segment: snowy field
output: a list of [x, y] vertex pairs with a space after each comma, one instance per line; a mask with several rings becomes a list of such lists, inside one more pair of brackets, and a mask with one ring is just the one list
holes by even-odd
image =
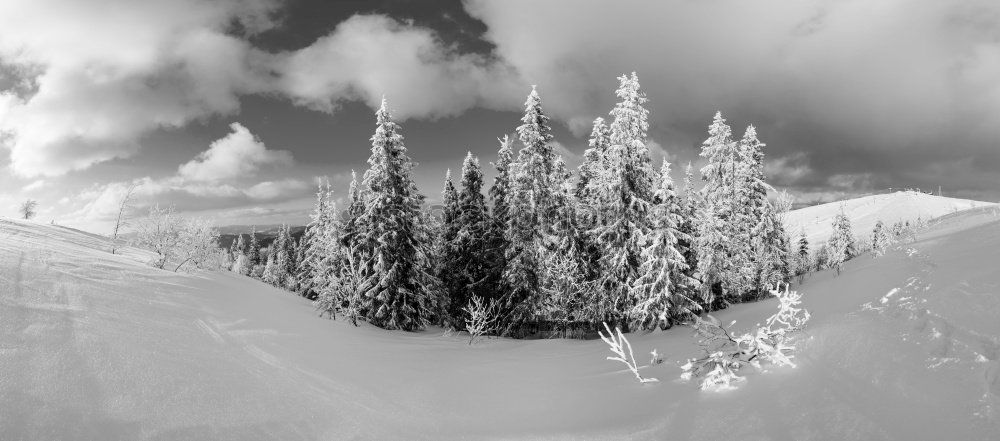
[[[747, 373], [747, 381], [736, 391], [708, 393], [679, 380], [679, 363], [699, 353], [688, 328], [630, 336], [639, 363], [646, 364], [651, 349], [666, 355], [666, 363], [642, 368], [642, 375], [660, 378], [660, 383], [640, 384], [621, 365], [604, 359], [610, 353], [602, 341], [489, 339], [470, 347], [465, 335], [447, 335], [437, 328], [417, 333], [394, 332], [317, 318], [309, 301], [232, 273], [176, 274], [147, 267], [145, 252], [129, 249], [124, 256], [108, 254], [101, 239], [69, 228], [0, 219], [0, 439], [235, 439], [490, 439], [494, 438], [712, 440], [981, 440], [1000, 438], [1000, 212], [983, 206], [936, 220], [913, 244], [905, 244], [877, 261], [866, 254], [849, 262], [839, 278], [831, 270], [811, 275], [799, 289], [814, 318], [798, 340], [797, 367]], [[773, 312], [774, 301], [731, 307], [715, 315], [726, 323], [736, 319], [736, 328], [751, 326]], [[872, 226], [854, 218], [859, 234]], [[811, 220], [813, 208], [792, 213]]]
[[872, 195], [841, 201], [826, 203], [790, 211], [785, 217], [786, 228], [793, 241], [797, 239], [804, 228], [810, 244], [818, 244], [826, 241], [832, 232], [831, 225], [835, 216], [843, 210], [851, 221], [854, 233], [859, 238], [869, 239], [877, 221], [882, 220], [886, 227], [891, 227], [896, 221], [913, 222], [920, 218], [925, 221], [945, 215], [973, 208], [994, 205], [986, 202], [937, 196], [914, 191], [899, 191], [894, 193]]

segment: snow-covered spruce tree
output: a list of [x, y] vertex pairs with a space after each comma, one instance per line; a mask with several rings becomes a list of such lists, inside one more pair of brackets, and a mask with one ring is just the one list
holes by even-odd
[[880, 257], [884, 255], [891, 243], [889, 235], [880, 218], [873, 229], [871, 241], [872, 251], [874, 257]]
[[491, 298], [494, 287], [487, 284], [491, 268], [489, 260], [482, 251], [488, 247], [490, 221], [482, 189], [483, 185], [483, 176], [478, 159], [469, 152], [463, 162], [460, 193], [458, 194], [456, 220], [458, 231], [452, 242], [456, 259], [453, 266], [458, 283], [456, 287], [457, 291], [451, 293], [450, 300], [452, 306], [451, 311], [456, 323], [464, 323], [467, 319], [465, 310], [455, 310], [455, 306], [466, 306], [473, 296], [486, 299]]
[[526, 100], [524, 114], [521, 120], [522, 124], [515, 129], [523, 148], [518, 152], [517, 162], [522, 166], [528, 188], [532, 196], [532, 208], [543, 232], [547, 228], [551, 214], [553, 192], [552, 177], [554, 164], [556, 156], [551, 142], [553, 138], [548, 123], [549, 119], [544, 113], [539, 95], [534, 85]]
[[446, 172], [445, 181], [442, 192], [441, 241], [440, 257], [441, 261], [436, 267], [438, 278], [441, 282], [442, 288], [449, 302], [449, 307], [447, 313], [452, 320], [448, 320], [452, 325], [460, 328], [462, 322], [460, 318], [462, 314], [461, 308], [466, 304], [466, 298], [463, 287], [463, 281], [458, 268], [461, 264], [456, 239], [460, 230], [458, 193], [453, 182], [450, 168]]
[[724, 307], [726, 301], [737, 300], [754, 287], [755, 272], [751, 252], [751, 231], [757, 220], [750, 209], [754, 206], [749, 197], [747, 186], [750, 169], [738, 142], [733, 141], [730, 127], [718, 111], [709, 127], [709, 138], [704, 141], [701, 156], [707, 159], [709, 163], [700, 170], [705, 184], [701, 192], [702, 207], [699, 214], [696, 250], [698, 257], [698, 271], [701, 275], [703, 296], [714, 308]]
[[318, 239], [321, 234], [326, 222], [325, 215], [326, 195], [322, 183], [318, 181], [315, 206], [301, 240], [299, 265], [296, 274], [299, 281], [299, 286], [297, 291], [300, 295], [309, 299], [315, 299], [318, 287], [313, 284], [315, 269], [321, 255], [321, 247]]
[[488, 244], [484, 252], [490, 264], [489, 279], [485, 282], [489, 286], [494, 287], [490, 299], [499, 299], [509, 291], [504, 284], [504, 272], [507, 266], [506, 253], [509, 243], [506, 237], [506, 233], [510, 217], [510, 201], [511, 183], [510, 168], [513, 161], [512, 141], [507, 135], [497, 141], [501, 142], [497, 155], [497, 161], [493, 164], [497, 174], [489, 191], [489, 197], [492, 204], [488, 237]]
[[[577, 203], [576, 216], [583, 231], [583, 256], [582, 269], [588, 280], [593, 280], [599, 272], [600, 260], [600, 248], [597, 243], [596, 231], [595, 227], [601, 220], [601, 203], [600, 198], [604, 191], [599, 187], [606, 179], [602, 174], [606, 172], [606, 159], [610, 145], [610, 129], [602, 118], [595, 119], [591, 135], [588, 143], [589, 147], [584, 154], [584, 160], [578, 169], [578, 178], [575, 192]], [[581, 319], [595, 322], [603, 320], [604, 316], [597, 316], [591, 317], [586, 315]]]
[[420, 245], [417, 262], [420, 269], [419, 273], [426, 295], [427, 322], [436, 325], [445, 327], [450, 325], [448, 313], [448, 297], [438, 276], [442, 259], [443, 240], [441, 232], [443, 228], [440, 218], [428, 210], [421, 210], [420, 215], [420, 220], [416, 242]]
[[286, 224], [284, 227], [284, 255], [285, 259], [283, 263], [283, 268], [284, 278], [281, 285], [286, 289], [293, 292], [297, 291], [297, 271], [298, 263], [297, 259], [298, 255], [296, 242], [292, 235], [290, 226]]
[[[321, 316], [325, 314], [334, 319], [345, 304], [358, 303], [357, 298], [359, 294], [357, 290], [348, 290], [344, 282], [344, 266], [347, 259], [347, 251], [343, 244], [342, 236], [343, 232], [342, 224], [340, 219], [333, 189], [328, 184], [324, 196], [323, 212], [319, 215], [322, 227], [315, 239], [315, 245], [318, 256], [310, 282], [317, 288], [316, 307]], [[350, 316], [352, 322], [356, 322], [356, 314], [352, 315], [354, 310], [349, 308], [346, 315]]]
[[584, 231], [579, 223], [577, 202], [570, 174], [567, 170], [562, 158], [557, 158], [553, 175], [555, 187], [552, 234], [550, 238], [551, 245], [542, 251], [542, 262], [541, 284], [546, 307], [543, 317], [560, 325], [564, 336], [570, 322], [582, 319], [587, 320], [597, 317], [593, 310], [586, 308], [594, 302], [595, 285], [588, 270], [589, 260], [585, 246]]
[[297, 294], [302, 292], [301, 286], [305, 281], [302, 275], [303, 273], [302, 268], [305, 257], [304, 241], [301, 236], [300, 238], [294, 241], [293, 271], [289, 275], [289, 290]]
[[252, 226], [247, 251], [248, 260], [251, 269], [248, 275], [258, 278], [260, 277], [253, 275], [263, 269], [261, 254], [261, 249], [256, 232], [256, 226]]
[[417, 241], [421, 226], [420, 209], [423, 199], [411, 177], [413, 163], [407, 155], [399, 127], [392, 119], [384, 98], [376, 114], [377, 124], [372, 140], [371, 156], [368, 161], [369, 167], [364, 176], [364, 210], [357, 220], [355, 246], [369, 253], [366, 262], [366, 278], [360, 298], [359, 310], [371, 324], [388, 329], [417, 330], [424, 326], [427, 314], [426, 305], [427, 294], [419, 258], [420, 245]]
[[246, 253], [246, 243], [242, 234], [238, 234], [236, 240], [234, 241], [233, 254], [233, 264], [230, 271], [243, 275], [247, 275], [249, 271], [249, 262]]
[[674, 190], [668, 161], [664, 160], [660, 173], [659, 183], [654, 194], [652, 214], [653, 223], [644, 240], [645, 247], [642, 252], [643, 261], [639, 269], [639, 276], [634, 282], [633, 290], [638, 297], [637, 302], [630, 313], [635, 329], [668, 329], [685, 310], [697, 308], [688, 296], [697, 288], [698, 282], [686, 274], [687, 264], [678, 244], [678, 237], [684, 235], [677, 229], [682, 220], [681, 208]]
[[600, 218], [589, 235], [597, 246], [599, 258], [599, 274], [597, 279], [602, 295], [597, 303], [604, 313], [602, 320], [627, 326], [628, 314], [636, 304], [640, 295], [634, 288], [642, 260], [643, 241], [651, 227], [649, 210], [653, 191], [652, 185], [654, 173], [646, 144], [647, 120], [648, 112], [643, 106], [647, 100], [641, 90], [634, 72], [631, 76], [621, 76], [616, 94], [620, 100], [610, 114], [613, 120], [610, 126], [610, 146], [605, 156], [605, 166], [595, 187], [601, 191], [597, 198], [600, 205]]
[[[693, 165], [689, 162], [685, 168], [684, 187], [683, 196], [680, 200], [680, 222], [677, 229], [681, 234], [677, 236], [678, 248], [683, 253], [687, 269], [683, 273], [694, 280], [698, 279], [697, 273], [698, 263], [695, 247], [697, 231], [697, 224], [698, 208], [701, 204], [699, 192], [694, 188], [693, 177]], [[690, 293], [692, 300], [699, 303], [691, 307], [707, 306], [702, 304], [700, 296], [696, 293]]]
[[603, 118], [597, 117], [593, 123], [592, 131], [588, 143], [589, 148], [584, 152], [583, 161], [578, 168], [578, 178], [576, 186], [576, 196], [582, 204], [594, 204], [595, 185], [600, 181], [598, 176], [604, 169], [604, 159], [610, 144], [610, 130]]
[[556, 155], [551, 144], [552, 136], [537, 90], [533, 87], [525, 103], [525, 109], [521, 125], [517, 127], [517, 134], [522, 146], [515, 161], [508, 166], [510, 185], [507, 201], [507, 220], [505, 235], [508, 246], [505, 253], [506, 266], [503, 274], [504, 294], [500, 305], [503, 315], [507, 319], [505, 333], [527, 321], [540, 319], [544, 309], [544, 297], [540, 289], [541, 265], [544, 251], [548, 245], [546, 238], [550, 236], [554, 209], [552, 177]]
[[647, 201], [651, 199], [654, 186], [655, 174], [647, 146], [648, 117], [649, 111], [643, 106], [648, 100], [644, 93], [640, 91], [640, 86], [636, 73], [632, 72], [631, 76], [624, 75], [618, 78], [620, 84], [615, 94], [620, 100], [610, 113], [612, 120], [609, 129], [609, 146], [620, 146], [623, 150], [624, 180], [627, 190], [639, 198]]
[[349, 185], [349, 204], [342, 228], [341, 237], [341, 242], [345, 249], [354, 249], [355, 238], [358, 234], [359, 227], [358, 222], [364, 210], [364, 199], [362, 195], [363, 188], [358, 181], [356, 172], [352, 168], [352, 179]]
[[260, 258], [260, 245], [257, 238], [256, 231], [256, 225], [251, 226], [251, 230], [248, 236], [247, 244], [247, 248], [246, 252], [251, 264], [256, 265]]
[[[235, 261], [238, 254], [237, 249], [237, 239], [239, 235], [237, 235], [237, 238], [234, 238], [228, 251], [229, 260], [231, 264]], [[230, 271], [231, 269], [231, 265], [230, 266]]]
[[836, 269], [838, 275], [840, 274], [843, 263], [855, 256], [855, 239], [852, 230], [850, 220], [842, 210], [833, 220], [833, 233], [827, 243], [827, 266]]
[[[455, 300], [464, 300], [461, 284], [461, 278], [458, 273], [459, 258], [458, 251], [455, 246], [455, 239], [458, 235], [459, 226], [458, 221], [458, 192], [451, 178], [451, 169], [447, 169], [444, 176], [444, 187], [441, 191], [441, 248], [439, 257], [441, 261], [435, 266], [438, 278], [441, 282], [441, 287], [449, 301], [448, 316], [457, 318], [461, 316], [461, 309], [466, 302], [455, 302]], [[450, 324], [461, 326], [461, 320], [449, 320]]]
[[284, 282], [287, 275], [287, 267], [289, 258], [288, 254], [287, 243], [290, 239], [287, 235], [286, 226], [280, 225], [277, 234], [271, 248], [271, 255], [274, 261], [274, 267], [272, 276], [273, 280], [271, 284], [278, 287], [284, 287]]
[[538, 314], [542, 309], [544, 297], [540, 290], [541, 255], [544, 244], [534, 204], [533, 184], [525, 164], [518, 162], [510, 164], [511, 184], [508, 209], [508, 219], [505, 237], [507, 244], [505, 254], [506, 266], [503, 273], [503, 281], [505, 292], [500, 303], [501, 315], [505, 317], [504, 330], [505, 334], [527, 321], [538, 319]]
[[266, 261], [261, 279], [263, 282], [274, 286], [278, 286], [280, 282], [281, 278], [279, 267], [276, 262], [275, 255], [277, 253], [269, 253]]
[[780, 217], [784, 210], [768, 199], [768, 192], [773, 189], [765, 181], [763, 143], [758, 140], [755, 127], [750, 124], [739, 144], [740, 160], [745, 166], [746, 174], [741, 177], [745, 180], [740, 185], [744, 200], [749, 201], [741, 213], [743, 222], [750, 227], [749, 244], [750, 257], [754, 264], [753, 285], [749, 294], [757, 299], [766, 293], [769, 288], [786, 281], [789, 266], [786, 236], [783, 223]]
[[[809, 255], [810, 253], [809, 242], [805, 231], [803, 227], [800, 231], [797, 254], [801, 262], [808, 264], [809, 260]], [[808, 271], [808, 266], [805, 267], [799, 266], [800, 275], [802, 270]]]

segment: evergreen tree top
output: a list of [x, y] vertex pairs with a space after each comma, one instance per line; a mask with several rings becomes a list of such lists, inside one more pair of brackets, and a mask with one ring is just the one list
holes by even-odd
[[610, 142], [615, 145], [625, 145], [629, 147], [635, 142], [645, 144], [648, 127], [648, 110], [642, 106], [649, 101], [641, 90], [637, 76], [634, 71], [630, 76], [625, 75], [618, 77], [620, 85], [615, 94], [620, 100], [609, 114], [614, 118], [610, 126], [611, 137]]
[[477, 193], [481, 193], [482, 181], [482, 174], [480, 164], [478, 158], [474, 156], [470, 151], [463, 162], [462, 173], [462, 180], [461, 182], [463, 194], [470, 191]]
[[591, 134], [587, 145], [599, 152], [603, 152], [606, 151], [610, 143], [610, 129], [603, 118], [599, 117], [594, 120]]
[[497, 153], [497, 161], [492, 165], [501, 173], [507, 173], [509, 170], [509, 166], [513, 159], [513, 153], [512, 146], [513, 142], [507, 134], [502, 138], [498, 138], [498, 142], [501, 143]]
[[670, 174], [671, 167], [671, 163], [665, 158], [664, 158], [661, 165], [660, 172], [660, 189], [664, 189], [669, 188], [672, 192], [673, 186], [673, 180]]
[[701, 171], [703, 179], [707, 180], [713, 176], [718, 183], [727, 170], [725, 165], [736, 161], [736, 144], [732, 139], [732, 132], [721, 112], [717, 111], [713, 119], [712, 124], [708, 127], [709, 136], [703, 143], [703, 147], [700, 156], [708, 159], [708, 163], [703, 167]]
[[444, 188], [443, 188], [442, 192], [444, 204], [447, 206], [454, 203], [457, 199], [457, 192], [452, 180], [450, 168], [446, 172]]
[[351, 173], [352, 178], [349, 187], [349, 196], [352, 202], [358, 201], [360, 199], [359, 195], [360, 189], [358, 185], [357, 176], [356, 171], [352, 168]]
[[525, 111], [521, 120], [522, 124], [515, 129], [524, 148], [522, 154], [527, 153], [538, 157], [545, 169], [545, 173], [550, 173], [554, 154], [550, 143], [553, 138], [548, 122], [549, 118], [545, 115], [541, 105], [541, 101], [536, 88], [532, 85], [532, 90], [525, 103]]

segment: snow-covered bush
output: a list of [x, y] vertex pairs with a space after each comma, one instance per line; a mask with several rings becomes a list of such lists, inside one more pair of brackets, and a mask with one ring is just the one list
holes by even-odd
[[157, 205], [150, 208], [147, 216], [140, 221], [136, 228], [134, 245], [152, 250], [157, 253], [157, 257], [149, 263], [157, 268], [163, 269], [167, 263], [173, 256], [180, 241], [180, 234], [182, 219], [175, 214], [173, 207], [161, 208]]
[[218, 268], [218, 233], [208, 221], [199, 219], [187, 220], [177, 215], [172, 207], [164, 208], [155, 205], [149, 211], [148, 215], [137, 224], [134, 245], [152, 250], [157, 253], [157, 257], [150, 264], [163, 270], [169, 262], [177, 264], [172, 268], [175, 272], [186, 266], [201, 269]]
[[217, 269], [221, 267], [220, 250], [218, 244], [219, 233], [207, 220], [201, 219], [186, 220], [182, 219], [180, 225], [179, 239], [175, 253], [178, 262], [174, 269], [175, 272], [184, 267], [202, 269]]
[[681, 367], [683, 371], [681, 378], [685, 380], [696, 378], [701, 378], [701, 388], [705, 390], [724, 390], [732, 388], [732, 383], [743, 381], [743, 378], [736, 373], [747, 363], [745, 354], [737, 339], [711, 315], [707, 315], [707, 320], [695, 315], [692, 326], [705, 354], [702, 358], [690, 359]]
[[713, 317], [708, 315], [708, 320], [696, 317], [693, 326], [705, 353], [703, 357], [688, 360], [682, 367], [684, 371], [680, 378], [687, 380], [701, 378], [700, 387], [705, 390], [725, 390], [733, 388], [733, 384], [745, 380], [737, 373], [748, 364], [760, 369], [766, 365], [795, 367], [790, 353], [796, 348], [789, 343], [788, 334], [802, 328], [810, 318], [809, 312], [797, 306], [801, 304], [801, 294], [790, 290], [787, 285], [783, 291], [777, 287], [769, 292], [779, 300], [779, 310], [765, 321], [765, 326], [758, 325], [753, 332], [734, 336]]
[[610, 349], [617, 356], [611, 357], [607, 357], [608, 360], [619, 361], [625, 364], [636, 377], [640, 383], [657, 382], [657, 378], [644, 378], [639, 374], [637, 364], [634, 357], [631, 346], [619, 328], [615, 328], [614, 334], [605, 321], [604, 325], [607, 335], [599, 331], [599, 335], [604, 342], [609, 345]]
[[791, 291], [786, 283], [784, 292], [777, 287], [769, 292], [779, 300], [779, 311], [767, 319], [766, 324], [769, 331], [786, 333], [802, 329], [810, 318], [809, 312], [803, 308], [796, 307], [801, 304], [802, 295], [796, 291]]
[[500, 317], [498, 302], [493, 298], [489, 303], [485, 303], [480, 296], [473, 296], [467, 305], [462, 309], [466, 314], [466, 329], [470, 335], [469, 345], [471, 345], [483, 336], [495, 331]]

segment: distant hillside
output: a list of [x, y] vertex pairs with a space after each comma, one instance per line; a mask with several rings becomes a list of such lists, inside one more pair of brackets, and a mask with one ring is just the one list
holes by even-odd
[[[239, 235], [243, 235], [245, 240], [249, 240], [249, 236], [252, 226], [234, 225], [217, 227], [220, 232], [219, 244], [221, 248], [229, 249]], [[280, 225], [265, 225], [263, 226], [257, 226], [257, 238], [262, 247], [270, 245], [275, 239]], [[298, 240], [304, 233], [306, 226], [291, 226], [290, 230], [292, 238]]]
[[842, 209], [851, 220], [855, 234], [860, 237], [869, 235], [878, 220], [890, 225], [898, 221], [914, 221], [920, 218], [927, 220], [948, 214], [973, 208], [994, 205], [993, 203], [937, 196], [914, 191], [902, 191], [894, 193], [872, 195], [841, 201], [821, 204], [790, 211], [785, 217], [785, 225], [794, 242], [803, 228], [811, 245], [825, 241], [831, 233], [833, 219]]

